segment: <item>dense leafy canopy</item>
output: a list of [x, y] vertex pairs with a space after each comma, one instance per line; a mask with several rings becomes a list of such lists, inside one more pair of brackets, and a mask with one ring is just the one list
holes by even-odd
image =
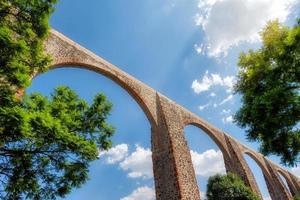
[[70, 192], [73, 187], [80, 187], [88, 178], [88, 163], [98, 158], [98, 149], [108, 149], [111, 145], [110, 138], [115, 130], [106, 121], [112, 106], [102, 93], [97, 95], [91, 105], [78, 97], [70, 88], [61, 86], [55, 89], [49, 98], [39, 94], [23, 95], [23, 99], [16, 95], [18, 91], [26, 89], [29, 85], [33, 74], [45, 71], [51, 59], [43, 51], [43, 43], [47, 36], [49, 27], [48, 22], [55, 0], [0, 0], [0, 7], [0, 199], [8, 200], [29, 199], [53, 199], [64, 196]]
[[299, 163], [300, 142], [300, 129], [299, 125], [300, 115], [300, 19], [298, 24], [291, 28], [286, 27], [275, 21], [269, 23], [261, 33], [263, 45], [261, 48], [255, 51], [251, 50], [247, 53], [241, 53], [238, 64], [240, 69], [238, 81], [236, 85], [236, 91], [242, 95], [242, 106], [235, 116], [235, 120], [241, 126], [247, 128], [247, 136], [249, 140], [261, 142], [260, 150], [264, 155], [273, 154], [280, 156], [282, 163], [289, 165], [294, 165]]
[[113, 134], [113, 128], [105, 122], [111, 108], [111, 104], [106, 99], [104, 95], [97, 95], [94, 100], [93, 104], [90, 106], [84, 101], [80, 99], [73, 91], [65, 87], [58, 87], [51, 96], [50, 100], [39, 94], [32, 94], [23, 98], [21, 102], [13, 102], [10, 107], [0, 107], [0, 139], [1, 143], [0, 152], [0, 187], [3, 191], [2, 198], [6, 199], [19, 199], [23, 198], [38, 199], [53, 199], [57, 196], [63, 196], [71, 191], [71, 187], [78, 187], [88, 179], [88, 163], [98, 158], [98, 148], [107, 149], [112, 144], [108, 138]]
[[237, 176], [233, 174], [230, 173], [226, 175], [217, 175], [213, 176], [208, 179], [207, 190], [206, 194], [208, 200], [259, 200], [260, 198], [255, 194], [251, 191], [249, 187], [245, 186], [244, 182]]
[[31, 74], [45, 70], [50, 60], [48, 56], [43, 53], [43, 41], [47, 36], [49, 27], [48, 23], [49, 17], [53, 10], [53, 6], [56, 0], [0, 0], [0, 64], [1, 68], [0, 69], [1, 81], [6, 81], [18, 87], [29, 87]]

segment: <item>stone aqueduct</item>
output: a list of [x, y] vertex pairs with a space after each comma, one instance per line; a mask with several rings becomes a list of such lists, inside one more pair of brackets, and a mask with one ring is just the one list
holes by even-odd
[[[236, 140], [176, 103], [164, 96], [145, 84], [72, 41], [57, 31], [51, 29], [51, 33], [45, 44], [45, 49], [53, 58], [52, 64], [51, 68], [73, 66], [77, 66], [97, 72], [109, 78], [125, 89], [135, 100], [143, 110], [147, 117], [151, 125], [151, 134], [152, 154], [154, 175], [156, 196], [157, 200], [200, 200], [199, 192], [189, 150], [184, 134], [184, 127], [187, 125], [193, 125], [198, 127], [208, 134], [218, 146], [223, 154], [226, 171], [238, 174], [252, 190], [261, 196], [260, 192], [254, 177], [243, 155], [246, 154], [253, 158], [262, 170], [270, 195], [273, 200], [289, 200], [295, 195], [300, 195], [300, 179], [286, 170], [269, 160], [259, 153], [254, 151], [240, 143]], [[288, 186], [288, 189], [280, 177], [279, 173], [285, 178]]]

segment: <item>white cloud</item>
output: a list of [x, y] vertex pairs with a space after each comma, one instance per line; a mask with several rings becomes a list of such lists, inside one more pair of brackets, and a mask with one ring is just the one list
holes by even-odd
[[204, 54], [205, 47], [204, 44], [200, 44], [200, 45], [195, 44], [194, 47], [198, 55], [199, 54]]
[[152, 178], [153, 176], [152, 154], [152, 153], [150, 149], [146, 149], [137, 145], [135, 150], [132, 154], [127, 157], [120, 163], [120, 167], [125, 171], [128, 171], [128, 177], [133, 178]]
[[121, 198], [121, 200], [155, 200], [155, 192], [154, 188], [146, 187], [148, 186], [142, 186], [144, 187], [140, 187], [136, 189], [129, 195], [125, 197]]
[[126, 144], [119, 144], [112, 148], [107, 151], [100, 151], [99, 154], [99, 158], [104, 157], [105, 157], [105, 162], [108, 164], [114, 164], [121, 161], [121, 160], [125, 159], [125, 158], [128, 154], [128, 145]]
[[213, 84], [213, 79], [208, 76], [208, 72], [207, 70], [201, 82], [198, 82], [198, 80], [194, 80], [191, 87], [194, 91], [194, 92], [198, 94], [205, 91], [209, 90], [209, 89]]
[[203, 110], [211, 105], [210, 104], [209, 102], [208, 104], [202, 105], [201, 104], [198, 108], [200, 109], [198, 110]]
[[232, 123], [233, 121], [233, 117], [231, 114], [230, 116], [222, 118], [222, 122], [226, 124], [228, 123]]
[[152, 178], [153, 176], [152, 154], [151, 150], [150, 149], [146, 149], [137, 145], [135, 151], [133, 152], [129, 155], [128, 150], [128, 145], [126, 144], [119, 144], [107, 151], [103, 151], [99, 153], [99, 157], [101, 158], [103, 157], [106, 164], [118, 164], [122, 170], [128, 172], [128, 177], [133, 178]]
[[[235, 80], [234, 76], [227, 76], [223, 78], [218, 74], [214, 74], [214, 73], [209, 74], [207, 70], [201, 81], [195, 80], [192, 82], [192, 86], [191, 87], [194, 91], [196, 94], [200, 94], [202, 92], [207, 91], [213, 86], [222, 86], [227, 88], [226, 92], [227, 91], [228, 92], [232, 91], [232, 89], [234, 85]], [[213, 95], [215, 95], [214, 92]]]
[[227, 173], [226, 172], [224, 164], [222, 152], [219, 150], [217, 151], [213, 149], [211, 149], [201, 153], [201, 154], [192, 150], [190, 151], [194, 168], [195, 170], [196, 175], [207, 177], [211, 176], [218, 173], [223, 174]]
[[[222, 55], [226, 55], [228, 49], [239, 44], [241, 42], [259, 42], [259, 32], [265, 25], [267, 21], [277, 19], [281, 22], [284, 22], [292, 11], [292, 9], [300, 0], [199, 0], [199, 11], [195, 18], [196, 25], [200, 25], [206, 34], [207, 44], [206, 50], [209, 56], [218, 57]], [[203, 46], [201, 51], [203, 53]]]
[[221, 113], [222, 114], [228, 114], [232, 111], [230, 109], [226, 110], [227, 109], [223, 109]]
[[211, 81], [212, 85], [224, 85], [224, 83], [222, 79], [219, 74], [211, 74], [211, 79], [212, 77]]
[[219, 105], [222, 105], [228, 102], [229, 101], [230, 101], [233, 99], [233, 95], [229, 95], [229, 96], [225, 98], [222, 102], [219, 103]]
[[236, 81], [236, 79], [232, 76], [227, 76], [223, 79], [224, 85], [228, 88], [227, 91], [228, 93], [232, 92], [234, 85]]
[[217, 95], [213, 92], [211, 92], [210, 95], [211, 97], [215, 97]]

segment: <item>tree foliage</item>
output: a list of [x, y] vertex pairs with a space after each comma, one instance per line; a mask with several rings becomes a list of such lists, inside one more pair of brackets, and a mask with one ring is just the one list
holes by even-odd
[[53, 12], [53, 6], [56, 0], [0, 0], [0, 67], [0, 73], [2, 81], [5, 81], [18, 87], [23, 88], [29, 86], [32, 74], [45, 70], [50, 60], [48, 56], [43, 53], [43, 40], [47, 37], [49, 26], [48, 22], [50, 14]]
[[113, 128], [105, 122], [111, 108], [111, 104], [106, 100], [105, 96], [100, 94], [96, 96], [92, 105], [90, 106], [84, 101], [80, 99], [73, 91], [65, 87], [58, 87], [51, 96], [50, 100], [39, 94], [32, 94], [23, 98], [21, 102], [13, 102], [10, 107], [1, 107], [0, 112], [0, 132], [1, 136], [0, 159], [0, 171], [2, 195], [2, 199], [53, 199], [57, 196], [63, 196], [71, 191], [72, 187], [78, 187], [86, 181], [88, 177], [88, 166], [89, 162], [95, 160], [98, 155], [98, 148], [107, 149], [112, 144], [108, 138], [113, 134]]
[[48, 21], [56, 0], [0, 0], [0, 7], [0, 199], [8, 200], [29, 199], [55, 199], [59, 197], [63, 197], [70, 192], [72, 188], [81, 186], [88, 178], [88, 169], [89, 163], [97, 158], [99, 149], [108, 149], [111, 145], [110, 138], [114, 132], [114, 128], [106, 122], [112, 105], [103, 94], [96, 95], [91, 105], [79, 98], [77, 94], [69, 88], [63, 86], [56, 88], [49, 98], [37, 93], [25, 95], [21, 98], [16, 95], [17, 91], [21, 89], [26, 89], [30, 84], [32, 75], [46, 70], [51, 58], [43, 52], [43, 43], [47, 36], [49, 28]]
[[244, 182], [236, 175], [230, 173], [226, 175], [217, 175], [213, 176], [208, 179], [207, 190], [206, 194], [208, 200], [258, 200], [260, 199], [257, 195], [253, 193], [249, 187], [245, 186]]
[[299, 126], [300, 114], [300, 20], [294, 27], [289, 28], [276, 21], [268, 23], [261, 33], [262, 43], [262, 47], [256, 51], [252, 50], [246, 53], [241, 53], [239, 59], [239, 70], [238, 81], [236, 85], [236, 92], [242, 95], [242, 106], [235, 116], [236, 122], [242, 127], [247, 127], [247, 136], [250, 141], [258, 141], [261, 143], [260, 150], [264, 155], [273, 154], [280, 156], [282, 163], [289, 165], [294, 165], [299, 162], [300, 140], [300, 130]]

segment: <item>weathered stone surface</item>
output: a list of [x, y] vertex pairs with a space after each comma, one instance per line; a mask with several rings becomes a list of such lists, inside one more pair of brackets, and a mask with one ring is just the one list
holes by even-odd
[[[111, 64], [54, 30], [51, 30], [51, 34], [45, 44], [45, 50], [52, 56], [53, 60], [51, 68], [72, 66], [76, 66], [97, 72], [109, 78], [125, 89], [141, 107], [146, 115], [151, 125], [151, 134], [153, 167], [154, 173], [156, 196], [157, 200], [200, 200], [199, 190], [197, 184], [189, 150], [183, 131], [185, 126], [190, 124], [198, 127], [208, 134], [215, 142], [223, 153], [224, 160], [227, 171], [238, 174], [252, 190], [261, 196], [260, 192], [253, 175], [243, 156], [245, 153], [253, 158], [261, 168], [267, 183], [269, 191], [273, 200], [287, 200], [292, 199], [292, 195], [300, 194], [300, 179], [289, 172], [265, 158], [260, 154], [243, 145], [228, 135], [179, 105], [169, 99], [130, 75]], [[288, 183], [289, 191], [284, 185], [278, 173], [281, 173]]]

